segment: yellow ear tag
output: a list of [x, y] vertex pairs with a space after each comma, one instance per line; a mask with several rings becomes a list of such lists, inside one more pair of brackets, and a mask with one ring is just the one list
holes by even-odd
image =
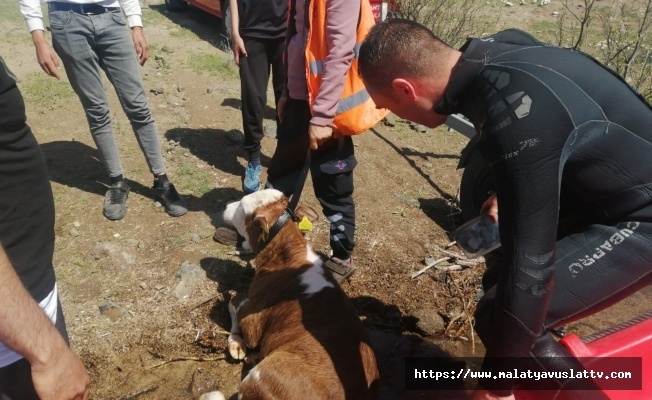
[[298, 224], [300, 231], [305, 232], [311, 232], [313, 229], [313, 225], [305, 215], [300, 222]]

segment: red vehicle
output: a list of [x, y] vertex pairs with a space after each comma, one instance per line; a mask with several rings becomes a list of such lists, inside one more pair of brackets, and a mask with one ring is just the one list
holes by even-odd
[[[166, 8], [170, 11], [183, 11], [187, 9], [190, 4], [220, 18], [223, 18], [223, 9], [228, 6], [228, 0], [165, 0]], [[370, 0], [371, 5], [374, 17], [377, 22], [383, 20], [387, 17], [388, 9], [388, 4], [386, 0]], [[225, 10], [225, 14], [228, 14], [228, 10]]]

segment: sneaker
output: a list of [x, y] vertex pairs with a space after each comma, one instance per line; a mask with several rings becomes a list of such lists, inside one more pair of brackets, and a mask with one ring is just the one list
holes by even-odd
[[324, 266], [329, 270], [336, 281], [341, 284], [352, 276], [356, 269], [353, 265], [352, 258], [346, 260], [342, 260], [338, 258], [332, 256], [324, 262]]
[[248, 194], [253, 193], [259, 190], [261, 186], [260, 178], [261, 170], [261, 166], [259, 165], [253, 166], [252, 164], [248, 164], [245, 170], [245, 174], [242, 187], [244, 192]]
[[103, 212], [105, 217], [110, 220], [119, 220], [125, 217], [126, 211], [126, 202], [130, 188], [123, 179], [112, 185], [106, 193], [104, 203], [104, 208]]
[[166, 212], [171, 216], [178, 217], [186, 214], [188, 210], [186, 205], [182, 198], [181, 198], [174, 185], [167, 181], [160, 187], [155, 184], [154, 187], [157, 193], [158, 199], [164, 207]]

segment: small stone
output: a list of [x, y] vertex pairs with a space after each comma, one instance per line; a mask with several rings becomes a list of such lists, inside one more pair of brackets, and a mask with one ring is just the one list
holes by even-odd
[[108, 317], [112, 322], [114, 322], [120, 319], [129, 317], [129, 311], [124, 307], [115, 303], [111, 302], [107, 302], [99, 306], [99, 310], [101, 315]]
[[118, 233], [114, 233], [113, 236], [115, 238], [119, 238], [121, 235]]
[[420, 133], [424, 133], [427, 132], [427, 128], [423, 125], [419, 124], [412, 124], [412, 129]]
[[206, 92], [207, 94], [211, 94], [215, 92], [217, 90], [213, 88], [207, 88]]
[[513, 3], [509, 2], [505, 2], [505, 6], [508, 7], [512, 7], [513, 5]]
[[152, 88], [150, 91], [150, 92], [156, 94], [154, 95], [164, 94], [165, 91], [164, 88], [160, 87], [156, 88]]
[[240, 130], [236, 129], [231, 129], [233, 130], [229, 130], [226, 134], [227, 138], [231, 143], [239, 145], [240, 144], [244, 142], [244, 135]]
[[73, 224], [74, 227], [79, 228], [81, 226], [80, 222], [76, 221], [74, 221]]
[[[179, 92], [183, 92], [185, 89], [185, 87], [181, 86], [176, 86], [176, 90]], [[186, 98], [182, 99], [185, 100], [185, 99]]]
[[140, 288], [144, 290], [144, 289], [148, 289], [146, 288], [148, 287], [146, 282], [140, 282], [139, 285]]
[[195, 233], [194, 233], [191, 238], [191, 241], [195, 243], [197, 243], [201, 241], [201, 236], [199, 234]]
[[430, 169], [433, 168], [433, 164], [428, 162], [426, 162], [423, 164], [424, 168]]
[[135, 239], [128, 239], [127, 242], [133, 247], [139, 247], [140, 243], [141, 242]]
[[174, 51], [173, 49], [167, 46], [163, 46], [161, 49], [162, 52], [169, 53], [173, 53]]
[[71, 230], [70, 228], [69, 235], [73, 237], [78, 237], [80, 235], [79, 231], [75, 230], [77, 229], [72, 228]]
[[556, 11], [552, 12], [553, 17], [554, 16], [556, 16], [560, 13], [557, 11]]
[[155, 290], [159, 291], [163, 289], [164, 287], [165, 286], [159, 284], [154, 286]]
[[155, 201], [154, 204], [155, 207], [158, 208], [162, 207], [162, 205], [159, 201]]
[[445, 329], [446, 325], [443, 319], [435, 310], [429, 309], [421, 309], [414, 312], [414, 317], [418, 318], [417, 327], [427, 334], [431, 335], [442, 331]]
[[396, 124], [396, 118], [394, 114], [393, 113], [389, 113], [383, 120], [384, 125], [390, 127], [394, 127]]

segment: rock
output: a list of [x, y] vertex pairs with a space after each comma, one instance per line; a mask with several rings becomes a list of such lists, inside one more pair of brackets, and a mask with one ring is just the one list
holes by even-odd
[[553, 17], [554, 16], [556, 16], [560, 13], [557, 11], [556, 11], [552, 12]]
[[140, 241], [139, 241], [135, 239], [128, 239], [127, 242], [129, 245], [135, 248], [140, 248]]
[[95, 260], [108, 259], [112, 265], [122, 268], [128, 265], [131, 265], [135, 263], [135, 257], [130, 253], [126, 251], [120, 246], [113, 243], [104, 242], [102, 243], [97, 243], [91, 250], [91, 255]]
[[146, 282], [140, 282], [139, 285], [140, 288], [144, 290], [144, 289], [148, 289], [146, 288], [148, 287]]
[[154, 95], [164, 94], [165, 91], [164, 88], [160, 87], [156, 87], [158, 88], [154, 88], [150, 89], [150, 92], [156, 94]]
[[[177, 85], [176, 88], [177, 91], [179, 92], [183, 92], [185, 89], [185, 87]], [[185, 100], [184, 98], [183, 100]]]
[[513, 3], [509, 2], [505, 2], [505, 6], [508, 7], [512, 7], [513, 5]]
[[438, 314], [436, 310], [430, 309], [419, 309], [414, 313], [414, 317], [418, 318], [417, 327], [427, 334], [431, 335], [442, 331], [445, 329], [446, 325], [442, 317]]
[[184, 262], [180, 270], [175, 275], [176, 278], [180, 280], [173, 292], [177, 298], [182, 299], [189, 297], [197, 283], [206, 278], [206, 272], [199, 266], [191, 264], [188, 262]]
[[169, 53], [173, 53], [174, 51], [173, 49], [167, 46], [163, 46], [161, 49], [162, 52]]
[[212, 93], [216, 92], [217, 89], [213, 88], [207, 88], [206, 93], [208, 94], [212, 94]]
[[117, 321], [117, 320], [129, 317], [130, 315], [129, 311], [124, 307], [113, 302], [108, 302], [103, 304], [99, 306], [100, 314], [107, 317], [113, 322]]
[[394, 114], [393, 113], [389, 113], [383, 120], [384, 125], [390, 127], [394, 127], [396, 124], [396, 118]]
[[74, 221], [73, 224], [74, 227], [79, 228], [81, 226], [80, 222], [76, 221]]
[[164, 287], [165, 286], [159, 284], [154, 286], [155, 290], [159, 291], [163, 289]]
[[205, 393], [200, 396], [198, 400], [225, 400], [225, 399], [224, 395], [220, 392], [216, 391], [211, 392]]
[[73, 237], [78, 237], [80, 235], [79, 231], [75, 230], [77, 229], [72, 228], [71, 230], [70, 228], [69, 235]]
[[121, 235], [118, 233], [114, 233], [113, 236], [115, 238], [119, 238]]
[[192, 242], [197, 243], [200, 241], [201, 241], [201, 236], [199, 234], [195, 233], [193, 235], [192, 233], [191, 240]]
[[420, 133], [424, 133], [427, 132], [427, 128], [423, 125], [419, 124], [412, 124], [411, 126], [413, 130], [414, 130]]
[[226, 132], [227, 139], [232, 143], [238, 145], [243, 143], [244, 141], [244, 135], [240, 130], [236, 129], [233, 129]]
[[430, 169], [433, 168], [433, 164], [428, 162], [426, 162], [423, 164], [424, 168]]

